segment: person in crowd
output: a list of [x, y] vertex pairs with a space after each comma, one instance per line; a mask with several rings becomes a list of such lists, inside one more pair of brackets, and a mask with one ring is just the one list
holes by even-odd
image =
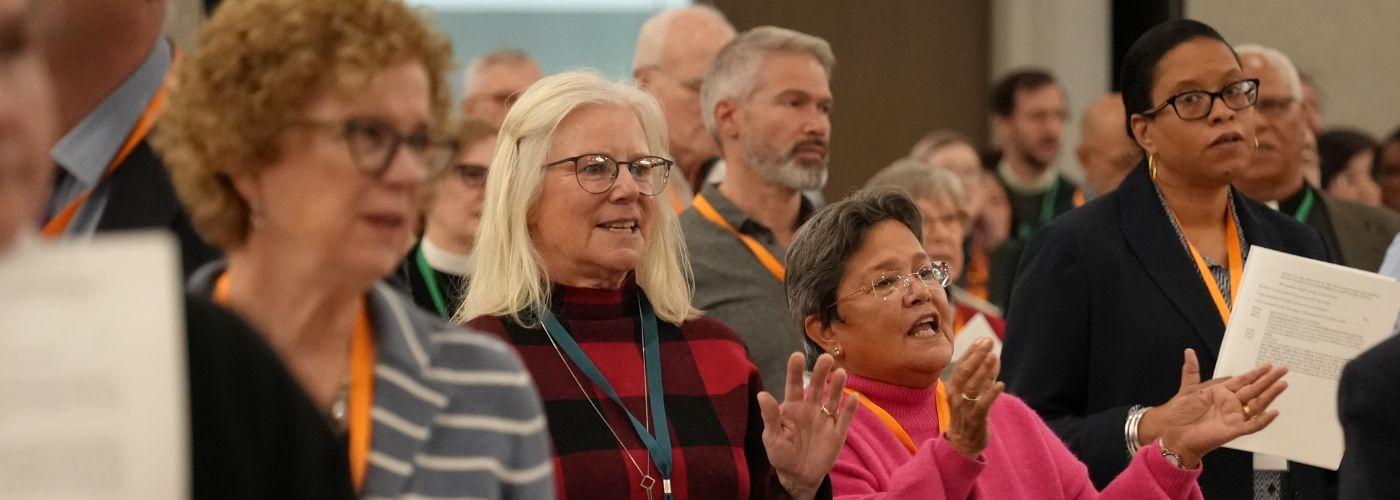
[[528, 89], [506, 119], [488, 183], [474, 279], [458, 317], [472, 327], [508, 340], [522, 356], [543, 392], [556, 469], [555, 488], [560, 498], [812, 498], [828, 485], [824, 479], [840, 448], [856, 406], [853, 398], [842, 400], [845, 372], [831, 370], [831, 356], [819, 358], [804, 396], [802, 384], [803, 355], [795, 352], [786, 363], [786, 397], [781, 404], [763, 389], [763, 381], [738, 336], [718, 320], [701, 315], [692, 305], [686, 251], [675, 214], [658, 201], [674, 164], [667, 156], [664, 118], [655, 99], [632, 84], [610, 82], [591, 72], [566, 72], [545, 78]]
[[1372, 137], [1361, 131], [1350, 129], [1334, 129], [1323, 132], [1316, 138], [1321, 174], [1320, 179], [1322, 189], [1335, 198], [1374, 207], [1381, 207], [1381, 186], [1374, 180], [1373, 171], [1377, 143]]
[[168, 90], [165, 82], [175, 54], [172, 43], [160, 36], [166, 10], [166, 1], [126, 0], [85, 0], [46, 3], [46, 15], [52, 20], [36, 36], [44, 41], [44, 57], [51, 73], [57, 112], [58, 141], [50, 150], [51, 161], [56, 165], [54, 188], [41, 216], [44, 237], [84, 238], [101, 231], [160, 228], [172, 231], [180, 242], [182, 266], [186, 276], [202, 264], [217, 258], [218, 253], [197, 235], [175, 195], [164, 162], [152, 151], [147, 136], [160, 113]]
[[1080, 143], [1075, 152], [1085, 176], [1085, 186], [1090, 198], [1102, 196], [1114, 190], [1141, 160], [1142, 152], [1135, 142], [1127, 135], [1122, 126], [1126, 119], [1121, 94], [1115, 92], [1103, 96], [1093, 102], [1083, 113]]
[[904, 189], [915, 202], [921, 213], [922, 231], [920, 237], [926, 254], [935, 261], [947, 264], [951, 282], [948, 288], [949, 300], [954, 305], [953, 334], [960, 332], [965, 324], [981, 314], [1000, 338], [1004, 333], [1004, 322], [999, 308], [973, 295], [956, 284], [967, 267], [963, 244], [967, 237], [970, 215], [964, 207], [968, 206], [962, 180], [952, 169], [929, 166], [916, 160], [902, 159], [881, 170], [866, 183], [867, 188], [882, 186]]
[[456, 154], [450, 141], [438, 135], [449, 109], [449, 88], [443, 77], [450, 63], [450, 45], [428, 22], [398, 0], [250, 0], [223, 4], [202, 30], [198, 49], [182, 58], [155, 143], [168, 160], [177, 191], [202, 236], [228, 253], [228, 261], [208, 264], [193, 276], [188, 288], [238, 313], [264, 336], [329, 423], [344, 438], [351, 478], [363, 497], [431, 496], [436, 497], [550, 498], [552, 470], [539, 395], [520, 359], [503, 342], [450, 326], [380, 280], [397, 267], [412, 236], [421, 187], [429, 171], [446, 167]]
[[[1234, 187], [1251, 199], [1265, 203], [1285, 214], [1318, 230], [1333, 251], [1338, 263], [1371, 272], [1378, 269], [1387, 247], [1400, 229], [1400, 215], [1330, 195], [1306, 182], [1303, 165], [1313, 149], [1308, 145], [1310, 134], [1303, 109], [1302, 86], [1296, 70], [1287, 56], [1275, 49], [1254, 45], [1243, 45], [1236, 48], [1246, 75], [1260, 80], [1254, 115], [1258, 148], [1247, 167], [1235, 173], [1233, 180]], [[1369, 179], [1369, 168], [1364, 174]]]
[[1393, 444], [1395, 436], [1400, 435], [1400, 415], [1395, 404], [1400, 395], [1400, 336], [1391, 336], [1348, 363], [1343, 370], [1340, 382], [1338, 411], [1345, 437], [1345, 449], [1340, 468], [1339, 494], [1342, 499], [1375, 499], [1400, 498], [1400, 452]]
[[1324, 111], [1321, 92], [1314, 79], [1310, 74], [1300, 71], [1299, 76], [1302, 93], [1301, 107], [1304, 118], [1310, 131], [1314, 134], [1320, 134], [1324, 129]]
[[503, 48], [469, 60], [462, 82], [463, 96], [461, 107], [463, 115], [480, 119], [495, 127], [499, 128], [510, 108], [525, 88], [541, 78], [542, 74], [538, 64], [526, 53], [517, 49]]
[[[1091, 498], [1098, 495], [1085, 468], [1027, 404], [1004, 392], [1005, 384], [996, 381], [1000, 364], [989, 339], [981, 339], [962, 357], [946, 387], [937, 378], [951, 359], [954, 312], [945, 290], [953, 278], [946, 263], [925, 252], [920, 225], [928, 216], [904, 193], [887, 188], [866, 189], [819, 211], [797, 234], [787, 256], [792, 269], [787, 289], [793, 319], [804, 328], [810, 351], [831, 353], [848, 372], [848, 390], [858, 396], [860, 405], [844, 448], [831, 474], [835, 498]], [[1286, 386], [1280, 379], [1287, 369], [1265, 365], [1230, 380], [1184, 392], [1181, 410], [1170, 414], [1162, 436], [1137, 450], [1130, 466], [1105, 489], [1104, 497], [1132, 499], [1161, 498], [1202, 498], [1195, 480], [1201, 473], [1201, 457], [1236, 437], [1264, 429], [1279, 413], [1265, 409]], [[1183, 384], [1199, 376], [1188, 349]]]
[[960, 179], [966, 200], [963, 206], [971, 218], [966, 223], [967, 238], [964, 244], [966, 259], [966, 271], [958, 278], [961, 288], [973, 296], [986, 301], [990, 271], [990, 251], [1009, 237], [1010, 209], [1003, 189], [982, 166], [980, 157], [970, 141], [952, 130], [942, 129], [933, 132], [920, 139], [911, 150], [910, 157], [929, 165], [950, 169]]
[[[1009, 390], [1033, 408], [1087, 466], [1096, 486], [1103, 487], [1128, 466], [1129, 456], [1163, 436], [1168, 428], [1163, 421], [1186, 406], [1197, 387], [1194, 376], [1172, 377], [1184, 348], [1199, 354], [1199, 373], [1215, 374], [1216, 358], [1250, 246], [1255, 245], [1327, 262], [1334, 257], [1316, 230], [1244, 196], [1230, 187], [1231, 180], [1249, 166], [1256, 147], [1255, 112], [1259, 82], [1243, 70], [1233, 49], [1213, 28], [1193, 20], [1174, 20], [1149, 29], [1125, 53], [1120, 78], [1129, 131], [1146, 157], [1115, 191], [1055, 221], [1029, 241], [1008, 315], [1003, 376]], [[1250, 453], [1221, 449], [1206, 457], [1199, 481], [1205, 498], [1326, 498], [1328, 473], [1291, 463], [1287, 472], [1272, 470], [1269, 463], [1256, 470]], [[1259, 415], [1255, 402], [1244, 401], [1252, 418]]]
[[1055, 217], [1076, 206], [1077, 187], [1052, 167], [1061, 149], [1064, 125], [1068, 118], [1068, 104], [1065, 91], [1050, 73], [1038, 69], [1025, 69], [1010, 73], [997, 82], [992, 91], [992, 129], [1001, 149], [1000, 160], [995, 166], [997, 178], [1007, 190], [1012, 208], [1011, 225], [1014, 237], [1023, 239]]
[[676, 160], [676, 172], [668, 181], [671, 208], [678, 213], [689, 207], [697, 187], [702, 187], [709, 173], [719, 158], [719, 150], [714, 137], [706, 130], [700, 107], [700, 91], [706, 71], [720, 49], [735, 37], [735, 30], [720, 11], [706, 4], [663, 10], [646, 21], [639, 32], [633, 62], [633, 77], [660, 102], [667, 121], [670, 149]]
[[993, 133], [1002, 150], [987, 162], [993, 164], [997, 181], [1003, 187], [1011, 209], [1010, 221], [1011, 238], [991, 252], [988, 291], [988, 300], [1002, 308], [1008, 305], [1026, 240], [1037, 229], [1059, 215], [1082, 203], [1084, 195], [1053, 166], [1062, 145], [1063, 128], [1068, 116], [1068, 104], [1064, 90], [1052, 75], [1040, 69], [1022, 69], [1004, 76], [993, 88], [991, 104]]
[[[231, 314], [197, 297], [185, 297], [183, 310], [187, 361], [189, 484], [191, 498], [305, 498], [348, 499], [353, 497], [344, 453], [320, 415], [279, 360], [251, 328]], [[45, 38], [38, 35], [46, 29], [56, 29], [47, 9], [56, 8], [50, 3], [25, 0], [0, 0], [0, 38], [9, 43], [0, 71], [0, 148], [7, 152], [0, 156], [0, 260], [53, 248], [39, 241], [38, 221], [48, 199], [54, 167], [48, 153], [55, 137], [58, 109], [43, 58]], [[101, 318], [91, 318], [95, 329], [102, 324]], [[64, 339], [49, 339], [62, 345]]]
[[423, 234], [400, 267], [399, 273], [416, 303], [425, 310], [437, 313], [443, 320], [450, 320], [460, 305], [471, 275], [472, 255], [480, 223], [484, 186], [497, 140], [497, 129], [479, 119], [458, 119], [448, 133], [456, 139], [457, 156], [446, 167], [430, 172], [424, 185], [423, 202]]
[[801, 192], [819, 189], [826, 183], [833, 99], [828, 82], [835, 59], [826, 40], [783, 28], [765, 26], [746, 31], [721, 49], [706, 74], [701, 92], [702, 114], [708, 131], [718, 139], [728, 172], [720, 184], [703, 186], [692, 207], [679, 215], [694, 270], [695, 306], [738, 331], [769, 387], [780, 383], [785, 377], [788, 355], [802, 346], [800, 333], [787, 322], [783, 287], [784, 265], [781, 258], [794, 232], [811, 214], [814, 204]]
[[1400, 127], [1387, 136], [1376, 149], [1374, 163], [1373, 176], [1381, 187], [1383, 204], [1393, 211], [1400, 212]]

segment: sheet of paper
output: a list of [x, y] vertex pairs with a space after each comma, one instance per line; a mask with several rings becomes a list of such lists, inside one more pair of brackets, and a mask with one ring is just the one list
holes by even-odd
[[1003, 345], [982, 313], [978, 313], [970, 320], [965, 323], [962, 329], [955, 333], [952, 358], [950, 362], [940, 375], [941, 379], [945, 381], [950, 380], [955, 369], [957, 362], [976, 340], [983, 338], [989, 338], [994, 342], [993, 353], [999, 356]]
[[1400, 285], [1392, 278], [1278, 252], [1257, 246], [1251, 249], [1216, 367], [1215, 376], [1239, 374], [1266, 362], [1288, 366], [1290, 373], [1284, 377], [1290, 386], [1269, 408], [1280, 410], [1280, 416], [1264, 431], [1229, 442], [1226, 447], [1283, 457], [1293, 461], [1336, 470], [1344, 450], [1343, 434], [1336, 411], [1338, 382], [1344, 364], [1388, 336], [1400, 310]]
[[0, 496], [8, 499], [171, 499], [188, 497], [188, 397], [182, 297], [175, 241], [162, 233], [97, 237], [86, 243], [27, 243], [0, 256], [0, 394]]

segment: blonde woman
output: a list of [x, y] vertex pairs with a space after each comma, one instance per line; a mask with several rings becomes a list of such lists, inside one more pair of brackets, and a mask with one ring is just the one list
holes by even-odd
[[687, 259], [675, 214], [657, 204], [674, 163], [667, 158], [665, 125], [657, 101], [631, 84], [611, 83], [592, 73], [570, 72], [544, 78], [526, 91], [505, 119], [487, 186], [473, 282], [458, 318], [513, 343], [540, 384], [553, 445], [557, 492], [561, 498], [716, 498], [815, 497], [838, 453], [854, 410], [854, 400], [841, 401], [844, 371], [832, 372], [830, 355], [817, 361], [813, 387], [803, 396], [800, 353], [789, 359], [786, 398], [781, 404], [763, 390], [759, 373], [736, 334], [722, 323], [699, 315], [691, 304]]
[[183, 59], [155, 143], [168, 160], [177, 191], [202, 236], [225, 251], [229, 260], [197, 271], [189, 287], [238, 313], [262, 333], [331, 425], [347, 440], [351, 476], [362, 497], [549, 498], [551, 472], [538, 395], [518, 358], [500, 341], [449, 327], [439, 318], [414, 306], [412, 299], [378, 282], [398, 265], [412, 233], [421, 185], [431, 169], [442, 168], [455, 152], [433, 133], [447, 113], [448, 88], [442, 77], [450, 59], [447, 40], [398, 0], [248, 0], [224, 4], [203, 27], [198, 48]]

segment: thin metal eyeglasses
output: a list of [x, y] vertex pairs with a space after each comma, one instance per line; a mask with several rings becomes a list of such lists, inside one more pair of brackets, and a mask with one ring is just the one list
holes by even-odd
[[381, 120], [370, 118], [351, 118], [343, 120], [303, 120], [295, 122], [294, 126], [332, 131], [338, 133], [345, 141], [357, 168], [365, 174], [376, 177], [381, 176], [389, 167], [403, 144], [423, 162], [430, 172], [446, 168], [457, 155], [458, 147], [455, 141], [439, 139], [427, 131], [421, 130], [405, 134], [398, 131], [393, 125]]
[[1139, 114], [1151, 117], [1170, 105], [1178, 116], [1183, 120], [1195, 120], [1204, 118], [1210, 115], [1214, 102], [1218, 97], [1230, 110], [1241, 110], [1252, 106], [1258, 101], [1258, 92], [1259, 80], [1252, 78], [1232, 82], [1224, 86], [1220, 91], [1212, 92], [1201, 90], [1186, 91], [1169, 97], [1161, 105]]
[[906, 274], [895, 274], [883, 273], [873, 279], [870, 284], [855, 291], [837, 300], [831, 307], [864, 293], [870, 293], [886, 301], [898, 286], [908, 290], [916, 280], [925, 285], [932, 285], [936, 284], [941, 288], [946, 288], [951, 280], [951, 274], [948, 263], [939, 261], [922, 267], [916, 271]]
[[567, 163], [573, 163], [576, 180], [583, 190], [591, 194], [602, 194], [608, 192], [616, 182], [620, 172], [620, 165], [626, 165], [640, 193], [646, 196], [654, 196], [660, 193], [665, 187], [673, 161], [655, 156], [645, 156], [628, 161], [620, 161], [601, 153], [588, 153], [555, 161], [544, 165], [546, 168]]

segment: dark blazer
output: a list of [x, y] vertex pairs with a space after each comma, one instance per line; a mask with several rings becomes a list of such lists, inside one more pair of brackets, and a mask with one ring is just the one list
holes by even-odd
[[1349, 267], [1374, 272], [1378, 271], [1390, 244], [1400, 229], [1400, 215], [1388, 210], [1339, 199], [1324, 195], [1322, 198], [1327, 206], [1327, 211], [1337, 238], [1334, 247], [1337, 251], [1340, 263]]
[[290, 499], [354, 499], [344, 441], [338, 438], [273, 351], [238, 317], [196, 297], [186, 296], [186, 321], [189, 376], [191, 438], [191, 497], [199, 499], [285, 498]]
[[1391, 337], [1359, 356], [1347, 365], [1342, 374], [1339, 396], [1339, 413], [1345, 436], [1345, 451], [1340, 470], [1340, 494], [1343, 499], [1400, 499], [1400, 444], [1396, 441], [1400, 433], [1400, 337]]
[[[1013, 200], [1011, 214], [1011, 237], [990, 251], [990, 266], [988, 282], [988, 301], [1004, 309], [1008, 307], [1019, 264], [1022, 258], [1027, 240], [1018, 234], [1023, 226], [1033, 231], [1038, 229], [1043, 225], [1039, 219], [1028, 220], [1017, 211]], [[1075, 208], [1075, 203], [1080, 189], [1062, 175], [1056, 179], [1057, 187], [1053, 209], [1053, 217], [1057, 217]], [[1008, 199], [1013, 199], [1015, 195], [1006, 184], [1004, 180], [999, 176], [994, 176], [1007, 192]]]
[[[1182, 247], [1143, 164], [1130, 174], [1117, 190], [1055, 220], [1032, 237], [1025, 250], [1007, 319], [1003, 371], [1008, 391], [1028, 402], [1088, 467], [1096, 487], [1105, 487], [1128, 463], [1123, 428], [1131, 405], [1159, 405], [1169, 400], [1178, 390], [1184, 348], [1196, 350], [1204, 377], [1213, 374], [1225, 327], [1187, 251]], [[1232, 191], [1232, 195], [1247, 243], [1320, 260], [1331, 261], [1333, 256], [1317, 231]], [[1206, 498], [1252, 498], [1252, 459], [1249, 454], [1221, 448], [1204, 457], [1205, 470], [1199, 481]], [[1326, 474], [1294, 464], [1294, 489], [1305, 493], [1301, 498], [1326, 497]]]
[[109, 231], [156, 228], [169, 230], [178, 238], [181, 251], [182, 275], [187, 278], [201, 265], [219, 257], [220, 252], [205, 242], [195, 231], [184, 208], [177, 198], [165, 165], [150, 147], [147, 140], [143, 140], [105, 182], [111, 186], [105, 208], [96, 226], [96, 231]]

